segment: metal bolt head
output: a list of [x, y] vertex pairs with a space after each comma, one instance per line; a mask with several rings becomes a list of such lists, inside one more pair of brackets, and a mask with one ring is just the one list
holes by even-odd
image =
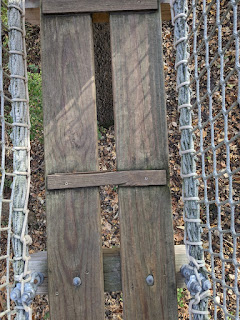
[[73, 285], [76, 286], [76, 287], [81, 285], [81, 281], [80, 277], [75, 277], [73, 280]]
[[153, 275], [148, 275], [146, 279], [146, 282], [148, 286], [153, 286], [154, 284], [154, 279]]
[[185, 278], [189, 279], [191, 275], [191, 271], [187, 265], [185, 265], [181, 267], [181, 270], [180, 270], [184, 278]]
[[32, 300], [31, 294], [29, 293], [23, 293], [22, 298], [22, 302], [26, 303], [24, 304], [29, 304]]
[[202, 289], [200, 284], [199, 284], [195, 275], [191, 275], [189, 280], [187, 284], [187, 287], [190, 292], [193, 296], [198, 293], [201, 292], [201, 288]]
[[42, 284], [44, 280], [44, 276], [43, 273], [39, 272], [34, 272], [32, 275], [32, 283], [33, 281], [34, 285], [38, 285], [37, 286]]
[[204, 291], [210, 290], [211, 288], [211, 284], [210, 280], [205, 279], [207, 280], [203, 281], [203, 282], [202, 286]]
[[14, 288], [16, 289], [13, 289], [10, 295], [11, 300], [16, 301], [21, 297], [21, 292], [18, 288]]

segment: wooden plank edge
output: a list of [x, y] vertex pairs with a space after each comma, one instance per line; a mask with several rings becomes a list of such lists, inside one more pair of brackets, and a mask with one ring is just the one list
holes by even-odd
[[33, 25], [40, 25], [40, 8], [26, 8], [25, 15], [26, 22], [27, 22]]
[[71, 189], [76, 188], [97, 187], [107, 185], [118, 185], [122, 187], [143, 186], [159, 186], [166, 185], [167, 181], [166, 174], [166, 170], [133, 170], [131, 171], [116, 171], [110, 172], [106, 171], [102, 172], [90, 172], [78, 173], [66, 174], [62, 173], [50, 175], [47, 176], [47, 189], [50, 190]]
[[28, 9], [36, 8], [40, 8], [40, 0], [26, 0], [25, 3], [25, 8]]
[[[28, 8], [40, 8], [40, 0], [26, 0], [25, 3], [26, 10]], [[160, 0], [160, 2], [165, 4], [167, 4], [165, 3], [170, 4], [170, 0]]]
[[109, 13], [107, 12], [103, 12], [99, 13], [93, 13], [92, 15], [92, 19], [93, 23], [109, 23]]
[[110, 0], [112, 1], [100, 0], [85, 1], [71, 0], [67, 1], [59, 0], [42, 0], [42, 14], [59, 14], [78, 13], [82, 13], [105, 12], [114, 12], [133, 11], [158, 10], [158, 0], [144, 0], [140, 1], [136, 0], [126, 0], [123, 2], [119, 2], [119, 0]]
[[[171, 8], [169, 3], [162, 3], [161, 6], [161, 11], [162, 21], [171, 21]], [[164, 33], [164, 30], [163, 31]]]
[[[35, 0], [29, 1], [30, 0], [26, 1], [26, 21], [32, 24], [33, 25], [40, 25], [40, 2], [39, 0], [33, 1]], [[161, 9], [162, 20], [165, 21], [170, 21], [171, 19], [171, 12], [170, 7], [169, 0], [162, 0]], [[93, 23], [109, 23], [109, 13], [103, 12], [101, 13], [93, 13], [92, 15]]]
[[[121, 271], [120, 248], [114, 248], [112, 249], [103, 249], [103, 256], [104, 288], [105, 292], [116, 291], [121, 291]], [[42, 285], [38, 287], [37, 294], [40, 295], [48, 294], [48, 276], [47, 255], [47, 251], [37, 252], [38, 253], [31, 254], [31, 258], [29, 262], [29, 269], [33, 272], [42, 272], [44, 275], [44, 281]], [[185, 287], [184, 279], [181, 274], [180, 271], [181, 266], [188, 263], [185, 247], [184, 245], [175, 245], [175, 263], [176, 273], [177, 287], [181, 288]]]

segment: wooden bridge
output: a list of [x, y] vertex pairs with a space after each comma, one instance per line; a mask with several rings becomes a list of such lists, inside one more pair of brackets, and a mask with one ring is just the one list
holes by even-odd
[[[47, 217], [48, 253], [37, 253], [32, 256], [31, 266], [33, 270], [44, 271], [47, 280], [43, 286], [39, 288], [39, 293], [49, 293], [51, 319], [73, 320], [77, 319], [92, 320], [104, 320], [104, 291], [123, 291], [125, 320], [177, 320], [177, 291], [176, 270], [179, 286], [183, 285], [179, 273], [180, 265], [186, 261], [184, 246], [174, 247], [169, 182], [167, 129], [161, 29], [161, 19], [170, 19], [169, 4], [153, 0], [130, 1], [106, 0], [42, 0], [41, 17], [39, 1], [27, 1], [26, 19], [35, 24], [39, 24], [41, 19], [45, 152], [47, 199]], [[92, 26], [93, 22], [109, 22], [111, 33], [111, 48], [116, 141], [117, 149], [117, 172], [98, 172], [98, 163], [94, 52]], [[114, 184], [119, 185], [119, 193], [121, 249], [102, 249], [100, 225], [99, 194], [98, 185]]]

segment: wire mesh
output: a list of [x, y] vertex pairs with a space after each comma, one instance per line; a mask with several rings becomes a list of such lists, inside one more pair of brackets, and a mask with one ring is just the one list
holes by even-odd
[[[187, 59], [177, 62], [176, 67], [184, 64], [188, 66], [189, 79], [187, 83], [180, 82], [180, 89], [182, 84], [190, 94], [190, 104], [182, 107], [191, 110], [191, 128], [182, 128], [182, 130], [189, 129], [194, 140], [194, 148], [192, 152], [196, 167], [194, 177], [198, 183], [198, 193], [202, 233], [201, 237], [203, 246], [206, 269], [212, 284], [208, 307], [211, 319], [240, 319], [239, 303], [240, 295], [240, 237], [240, 200], [239, 196], [240, 186], [240, 163], [239, 159], [240, 149], [240, 76], [240, 0], [191, 0], [187, 1], [178, 0], [173, 2], [174, 16], [181, 6], [187, 10], [178, 13], [178, 18], [173, 20], [182, 19], [182, 23], [188, 25], [187, 32], [183, 40], [188, 52]], [[182, 48], [176, 41], [177, 57]], [[205, 319], [203, 315], [194, 314], [194, 319]], [[189, 234], [187, 230], [185, 240], [188, 239]], [[195, 227], [191, 226], [193, 232]]]

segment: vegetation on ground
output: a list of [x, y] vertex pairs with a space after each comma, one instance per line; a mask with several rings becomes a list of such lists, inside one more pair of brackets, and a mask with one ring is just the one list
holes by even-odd
[[33, 139], [38, 139], [42, 144], [43, 142], [43, 119], [42, 96], [42, 78], [41, 71], [39, 71], [39, 68], [35, 65], [29, 65], [30, 72], [28, 72], [28, 78], [29, 100], [30, 113], [31, 131], [31, 141], [35, 140]]

